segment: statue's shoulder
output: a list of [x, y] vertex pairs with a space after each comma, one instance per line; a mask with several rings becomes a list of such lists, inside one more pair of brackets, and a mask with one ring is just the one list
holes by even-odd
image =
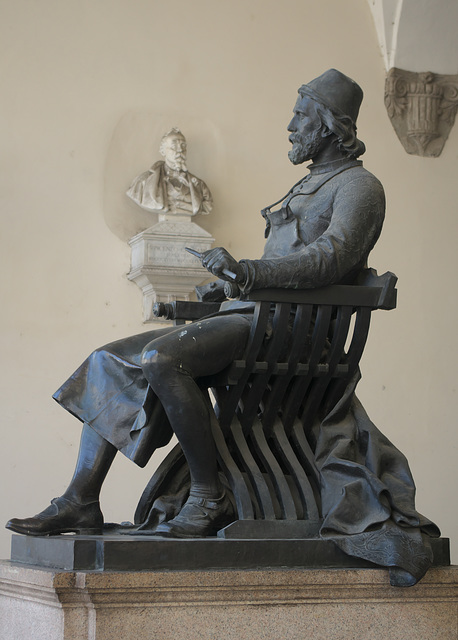
[[136, 188], [142, 185], [150, 179], [160, 174], [165, 163], [162, 161], [156, 161], [150, 168], [136, 176], [132, 182], [129, 192]]
[[361, 189], [379, 190], [383, 193], [383, 188], [382, 184], [378, 178], [361, 164], [351, 167], [337, 176], [336, 177], [341, 179], [339, 181], [342, 185], [351, 183], [354, 186], [359, 185]]
[[139, 174], [138, 174], [134, 180], [134, 182], [137, 182], [141, 180], [145, 180], [146, 178], [152, 174], [158, 172], [156, 171], [160, 171], [161, 166], [159, 166], [165, 164], [164, 163], [160, 161], [154, 163], [151, 167]]
[[358, 178], [365, 179], [371, 181], [376, 180], [374, 181], [380, 182], [376, 176], [364, 167], [362, 163], [348, 169], [348, 171], [352, 177], [356, 179]]
[[188, 178], [195, 186], [200, 185], [205, 185], [204, 181], [188, 171]]
[[165, 164], [165, 162], [160, 160], [158, 161], [157, 161], [151, 166], [149, 170], [145, 172], [145, 174], [149, 174], [159, 172], [162, 170]]

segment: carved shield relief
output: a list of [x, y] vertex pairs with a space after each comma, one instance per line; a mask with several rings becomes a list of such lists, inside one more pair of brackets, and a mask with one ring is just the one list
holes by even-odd
[[458, 75], [442, 75], [429, 72], [418, 73], [392, 68], [388, 73], [385, 86], [385, 104], [392, 124], [401, 142], [408, 153], [427, 157], [436, 157], [440, 155], [454, 122], [458, 104]]

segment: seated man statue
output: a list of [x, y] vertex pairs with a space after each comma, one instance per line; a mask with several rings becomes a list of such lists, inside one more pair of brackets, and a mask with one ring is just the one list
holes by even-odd
[[[231, 302], [217, 314], [181, 327], [163, 328], [120, 340], [96, 350], [53, 396], [60, 404], [84, 423], [76, 469], [65, 494], [53, 500], [50, 506], [34, 517], [10, 520], [6, 526], [14, 532], [40, 536], [69, 532], [101, 533], [104, 519], [99, 504], [100, 489], [118, 450], [143, 467], [155, 449], [167, 443], [174, 431], [186, 457], [191, 477], [189, 497], [175, 517], [158, 525], [156, 535], [175, 537], [208, 537], [236, 518], [233, 507], [220, 482], [207, 402], [198, 384], [200, 378], [215, 375], [244, 354], [254, 312], [249, 303]], [[223, 247], [204, 252], [201, 264], [223, 281], [233, 278], [243, 292], [264, 288], [310, 288], [355, 282], [381, 232], [386, 204], [382, 185], [357, 159], [366, 149], [356, 134], [356, 122], [363, 95], [360, 86], [337, 70], [331, 69], [300, 88], [289, 129], [292, 146], [288, 156], [294, 165], [312, 160], [307, 176], [296, 184], [282, 200], [263, 212], [267, 225], [267, 241], [262, 259], [236, 261]], [[336, 424], [330, 422], [327, 442], [332, 451], [316, 452], [322, 466], [323, 516], [328, 531], [332, 528], [348, 539], [354, 534], [358, 544], [342, 544], [347, 553], [390, 566], [397, 563], [386, 549], [396, 537], [392, 529], [434, 527], [413, 508], [413, 485], [405, 458], [377, 430], [376, 441], [384, 446], [384, 462], [377, 465], [377, 445], [370, 450], [371, 470], [363, 461], [352, 438], [338, 437]], [[383, 469], [387, 451], [394, 452], [398, 474], [391, 484], [398, 486], [405, 482], [406, 489], [397, 503], [374, 469]], [[371, 541], [360, 536], [372, 535], [374, 526], [389, 521], [393, 527], [384, 533], [381, 552], [370, 555]], [[430, 557], [414, 568], [408, 560], [404, 566], [414, 583], [429, 566]], [[369, 421], [359, 403], [354, 411], [356, 430]], [[339, 460], [338, 449], [345, 445], [356, 452], [352, 460]], [[348, 496], [360, 507], [343, 510], [342, 499]], [[407, 544], [400, 534], [398, 547]], [[373, 424], [364, 432], [375, 434]], [[350, 466], [349, 476], [343, 475]]]

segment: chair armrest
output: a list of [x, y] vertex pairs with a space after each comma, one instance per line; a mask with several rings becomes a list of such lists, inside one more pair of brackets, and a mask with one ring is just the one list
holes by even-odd
[[[303, 303], [314, 304], [346, 305], [368, 307], [375, 309], [390, 310], [396, 308], [396, 287], [397, 278], [392, 272], [387, 272], [379, 276], [374, 269], [364, 269], [355, 285], [332, 285], [322, 288], [302, 290], [294, 289], [266, 289], [254, 290], [240, 298], [252, 301]], [[168, 320], [183, 321], [187, 320], [192, 321], [219, 312], [221, 302], [207, 302], [181, 301], [177, 300], [170, 303], [158, 302], [153, 307], [153, 315], [158, 318], [162, 317]], [[231, 283], [225, 283], [232, 286], [234, 290], [225, 289], [228, 298], [235, 297], [239, 292], [238, 288]]]
[[302, 304], [344, 305], [358, 307], [368, 307], [375, 309], [391, 310], [396, 308], [397, 294], [396, 286], [397, 278], [392, 272], [387, 272], [379, 276], [374, 269], [366, 269], [356, 283], [351, 285], [329, 285], [325, 287], [312, 289], [266, 289], [252, 290], [244, 299], [256, 301], [284, 302]]
[[153, 315], [158, 318], [164, 317], [167, 320], [196, 320], [205, 316], [218, 312], [221, 304], [217, 302], [207, 302], [185, 301], [176, 300], [170, 303], [159, 302], [154, 304], [153, 309]]

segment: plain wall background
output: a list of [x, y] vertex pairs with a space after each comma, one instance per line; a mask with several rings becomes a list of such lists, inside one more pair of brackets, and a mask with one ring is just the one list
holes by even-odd
[[[260, 257], [264, 225], [258, 210], [282, 196], [305, 171], [289, 164], [287, 130], [298, 87], [333, 66], [359, 81], [366, 94], [359, 120], [359, 135], [366, 144], [365, 166], [381, 179], [387, 193], [387, 217], [382, 237], [372, 255], [371, 264], [381, 272], [392, 270], [399, 276], [399, 303], [396, 312], [376, 314], [362, 364], [363, 379], [358, 394], [373, 421], [407, 455], [417, 483], [417, 508], [438, 524], [451, 541], [457, 561], [458, 527], [456, 510], [457, 402], [455, 365], [457, 352], [455, 276], [458, 268], [456, 206], [458, 127], [454, 127], [440, 159], [408, 156], [393, 132], [383, 102], [385, 72], [367, 0], [303, 0], [161, 1], [148, 0], [19, 0], [3, 3], [0, 28], [1, 138], [0, 153], [1, 285], [1, 374], [0, 524], [12, 516], [24, 517], [38, 512], [65, 489], [73, 471], [81, 425], [51, 399], [52, 393], [96, 346], [150, 328], [142, 325], [140, 289], [126, 279], [131, 254], [126, 240], [145, 220], [123, 194], [134, 176], [158, 158], [157, 139], [169, 126], [180, 126], [189, 140], [189, 169], [209, 184], [216, 204], [211, 216], [195, 220], [238, 257]], [[107, 521], [131, 520], [137, 501], [158, 457], [143, 471], [119, 455], [102, 492], [102, 506]], [[10, 533], [0, 528], [0, 557], [9, 557]]]

